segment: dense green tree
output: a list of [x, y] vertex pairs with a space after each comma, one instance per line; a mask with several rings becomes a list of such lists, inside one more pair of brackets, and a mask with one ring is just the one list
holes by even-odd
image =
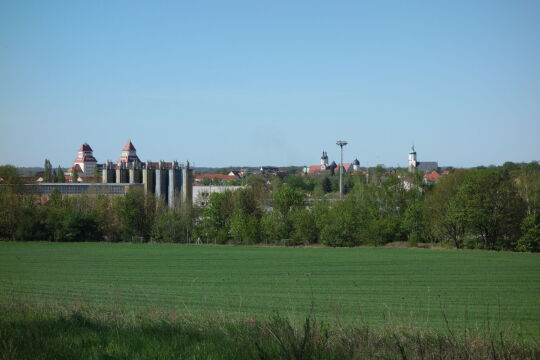
[[259, 218], [253, 214], [245, 213], [238, 210], [233, 213], [231, 217], [229, 225], [229, 235], [231, 239], [237, 243], [246, 244], [253, 244], [259, 242], [260, 235], [259, 222]]
[[505, 162], [501, 167], [502, 174], [505, 176], [509, 176], [514, 173], [520, 170], [521, 166], [518, 164], [508, 161], [509, 162]]
[[531, 162], [523, 167], [517, 175], [516, 180], [517, 187], [520, 195], [525, 202], [527, 214], [536, 216], [540, 216], [540, 165], [536, 162]]
[[71, 175], [71, 177], [72, 183], [76, 183], [78, 182], [79, 174], [77, 169], [74, 165], [72, 168]]
[[328, 176], [324, 176], [326, 177], [323, 177], [321, 183], [321, 187], [324, 193], [328, 193], [332, 192], [332, 183]]
[[44, 166], [44, 174], [43, 178], [44, 182], [53, 182], [54, 180], [53, 173], [53, 169], [51, 164], [49, 160], [47, 159], [45, 159]]
[[103, 236], [104, 240], [110, 242], [118, 242], [122, 240], [122, 223], [121, 214], [114, 209], [117, 207], [117, 201], [105, 195], [97, 195], [95, 198], [95, 206], [96, 214], [100, 228], [100, 232]]
[[284, 239], [288, 239], [290, 237], [290, 233], [291, 229], [288, 223], [281, 212], [276, 209], [263, 213], [260, 222], [260, 226], [261, 238], [262, 242], [267, 243], [277, 243]]
[[382, 181], [384, 176], [386, 172], [386, 170], [383, 166], [379, 165], [375, 166], [377, 167], [372, 168], [372, 170], [370, 172], [371, 176], [370, 181], [371, 183], [378, 184]]
[[409, 205], [409, 207], [405, 210], [401, 224], [401, 228], [407, 237], [408, 241], [412, 243], [416, 243], [424, 241], [424, 225], [422, 213], [422, 208], [423, 204], [420, 202], [414, 202]]
[[304, 177], [297, 175], [290, 175], [286, 177], [285, 176], [284, 182], [292, 187], [292, 188], [306, 192], [310, 192], [314, 190], [316, 184], [314, 180], [310, 178]]
[[0, 183], [5, 184], [17, 184], [21, 183], [19, 173], [16, 167], [15, 167], [11, 165], [2, 165], [4, 166], [0, 166], [0, 179], [1, 177]]
[[303, 245], [313, 244], [318, 242], [319, 232], [316, 223], [315, 217], [310, 210], [303, 208], [291, 211], [288, 215], [291, 225], [292, 229], [291, 238], [293, 238], [297, 244], [305, 244]]
[[275, 208], [280, 211], [283, 216], [286, 217], [289, 211], [300, 208], [305, 206], [305, 196], [302, 192], [298, 190], [293, 188], [287, 184], [284, 185], [274, 192], [273, 199], [273, 203]]
[[519, 239], [517, 243], [516, 249], [519, 251], [530, 252], [540, 252], [540, 222], [536, 219], [534, 215], [527, 215], [523, 220], [521, 226], [521, 231], [522, 235]]
[[460, 187], [458, 193], [454, 199], [457, 212], [462, 212], [462, 217], [472, 235], [477, 235], [481, 237], [486, 249], [512, 249], [519, 234], [519, 226], [524, 216], [525, 207], [522, 200], [518, 195], [517, 190], [512, 180], [506, 178], [499, 172], [490, 169], [471, 172]]
[[155, 223], [151, 231], [151, 240], [157, 242], [188, 242], [188, 231], [186, 231], [186, 221], [180, 211], [175, 211], [171, 209], [164, 209], [157, 214]]
[[204, 241], [212, 241], [216, 243], [226, 243], [229, 239], [230, 218], [233, 210], [232, 192], [225, 192], [223, 193], [212, 193], [209, 197], [207, 204], [202, 213], [202, 219], [197, 227], [197, 235]]
[[393, 217], [386, 217], [374, 219], [366, 223], [365, 230], [369, 236], [366, 237], [367, 241], [365, 243], [370, 245], [381, 246], [391, 242], [402, 241], [406, 239], [401, 227], [401, 224], [399, 218]]
[[358, 245], [358, 220], [355, 214], [353, 201], [340, 201], [334, 203], [328, 212], [326, 221], [320, 233], [320, 239], [321, 243], [332, 246], [351, 246]]
[[0, 239], [10, 240], [14, 240], [15, 231], [21, 218], [21, 197], [13, 193], [16, 190], [10, 186], [0, 186]]
[[423, 218], [425, 233], [425, 237], [432, 242], [453, 242], [457, 247], [461, 246], [465, 232], [465, 223], [457, 208], [456, 204], [452, 204], [453, 199], [457, 194], [461, 185], [468, 175], [470, 171], [466, 170], [459, 170], [451, 174], [442, 178], [427, 195], [423, 205]]
[[135, 238], [149, 239], [153, 224], [155, 212], [155, 204], [148, 202], [143, 190], [139, 188], [135, 189], [131, 189], [122, 197], [114, 198], [113, 209], [118, 212], [121, 221], [122, 235], [125, 240], [131, 240]]
[[63, 169], [59, 166], [56, 171], [56, 177], [55, 181], [58, 183], [65, 183], [65, 175]]
[[260, 218], [260, 212], [259, 203], [256, 197], [256, 193], [251, 189], [247, 188], [239, 189], [231, 194], [233, 210], [242, 214], [249, 215], [253, 215]]
[[58, 237], [60, 241], [66, 241], [70, 242], [79, 241], [93, 241], [100, 240], [101, 236], [99, 232], [99, 227], [94, 217], [90, 215], [81, 213], [69, 207], [64, 214], [62, 220], [61, 233]]
[[48, 239], [47, 233], [43, 221], [43, 211], [40, 207], [36, 205], [35, 199], [31, 196], [25, 196], [21, 201], [17, 214], [17, 222], [14, 233], [13, 238], [19, 241], [39, 241]]

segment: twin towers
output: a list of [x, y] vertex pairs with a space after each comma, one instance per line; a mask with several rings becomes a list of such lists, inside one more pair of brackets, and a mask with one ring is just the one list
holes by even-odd
[[158, 161], [160, 162], [141, 162], [136, 154], [136, 150], [130, 140], [124, 147], [120, 158], [116, 164], [110, 161], [106, 162], [103, 166], [102, 173], [102, 183], [130, 184], [143, 184], [144, 192], [154, 194], [157, 199], [162, 201], [172, 208], [178, 208], [184, 204], [190, 206], [192, 203], [192, 195], [193, 171], [190, 167], [188, 161], [184, 164], [180, 164], [176, 161], [170, 162]]

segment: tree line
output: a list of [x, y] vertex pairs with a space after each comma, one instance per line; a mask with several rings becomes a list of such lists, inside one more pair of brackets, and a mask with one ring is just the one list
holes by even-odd
[[87, 241], [118, 241], [193, 242], [224, 244], [264, 244], [350, 246], [380, 246], [393, 242], [426, 243], [465, 248], [540, 252], [540, 166], [536, 161], [528, 164], [507, 163], [499, 167], [456, 170], [445, 176], [436, 184], [425, 184], [420, 174], [401, 170], [386, 173], [383, 169], [374, 170], [368, 182], [366, 176], [344, 175], [345, 195], [342, 201], [335, 196], [338, 185], [337, 176], [321, 176], [315, 179], [293, 175], [283, 178], [250, 175], [245, 181], [247, 186], [234, 192], [211, 193], [205, 208], [187, 207], [171, 210], [138, 188], [122, 196], [87, 195], [79, 196], [63, 196], [54, 192], [46, 201], [36, 194], [25, 194], [14, 187], [2, 187], [0, 194], [0, 238], [12, 240]]

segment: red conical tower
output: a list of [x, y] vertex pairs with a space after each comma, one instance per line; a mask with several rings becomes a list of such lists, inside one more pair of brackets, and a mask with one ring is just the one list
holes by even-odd
[[122, 150], [121, 155], [118, 161], [118, 163], [129, 163], [134, 162], [139, 163], [140, 161], [136, 153], [136, 149], [132, 143], [130, 139], [125, 145]]

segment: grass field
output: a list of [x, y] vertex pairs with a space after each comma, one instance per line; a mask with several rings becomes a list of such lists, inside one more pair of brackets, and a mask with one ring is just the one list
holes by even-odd
[[215, 246], [198, 246], [163, 244], [57, 243], [15, 243], [1, 242], [0, 247], [0, 303], [27, 303], [77, 305], [87, 307], [172, 311], [192, 316], [206, 315], [239, 318], [265, 317], [275, 311], [285, 316], [302, 320], [312, 310], [318, 319], [330, 322], [361, 322], [371, 326], [391, 322], [434, 328], [452, 328], [494, 328], [500, 326], [531, 338], [540, 339], [540, 255], [530, 254], [443, 250], [365, 248], [302, 248]]

